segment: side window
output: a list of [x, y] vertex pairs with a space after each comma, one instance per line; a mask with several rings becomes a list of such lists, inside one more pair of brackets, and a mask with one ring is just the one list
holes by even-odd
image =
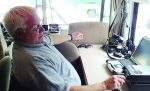
[[7, 43], [7, 45], [10, 45], [13, 40], [13, 39], [5, 28], [1, 22], [0, 23], [0, 27], [4, 36], [5, 39]]
[[141, 38], [145, 36], [150, 37], [150, 16], [149, 18], [150, 14], [150, 13], [146, 11], [149, 11], [150, 6], [150, 2], [149, 4], [147, 3], [139, 3], [138, 9], [137, 20], [136, 24], [135, 39], [135, 44], [138, 44], [141, 39]]

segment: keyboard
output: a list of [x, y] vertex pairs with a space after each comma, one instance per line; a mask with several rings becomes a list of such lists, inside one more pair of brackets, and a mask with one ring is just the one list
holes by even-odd
[[137, 65], [130, 59], [121, 59], [117, 61], [121, 61], [120, 62], [123, 66], [130, 65]]

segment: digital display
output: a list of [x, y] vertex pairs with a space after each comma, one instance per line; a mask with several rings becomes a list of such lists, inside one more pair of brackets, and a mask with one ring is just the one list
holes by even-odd
[[143, 37], [141, 41], [133, 54], [132, 57], [133, 58], [135, 63], [141, 65], [150, 65], [150, 39], [146, 37]]

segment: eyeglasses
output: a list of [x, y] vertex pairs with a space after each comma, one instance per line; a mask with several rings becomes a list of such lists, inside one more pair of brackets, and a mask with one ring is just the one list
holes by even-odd
[[37, 32], [40, 32], [40, 29], [43, 27], [40, 25], [35, 25], [30, 29], [35, 31]]

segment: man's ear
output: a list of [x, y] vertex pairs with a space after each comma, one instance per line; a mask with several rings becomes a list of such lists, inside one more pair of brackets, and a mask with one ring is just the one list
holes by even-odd
[[22, 36], [23, 38], [25, 34], [25, 30], [23, 28], [19, 28], [15, 31], [14, 38], [18, 40], [22, 39]]
[[17, 28], [17, 30], [16, 31], [21, 34], [22, 32], [24, 34], [25, 33], [25, 29], [21, 28]]

